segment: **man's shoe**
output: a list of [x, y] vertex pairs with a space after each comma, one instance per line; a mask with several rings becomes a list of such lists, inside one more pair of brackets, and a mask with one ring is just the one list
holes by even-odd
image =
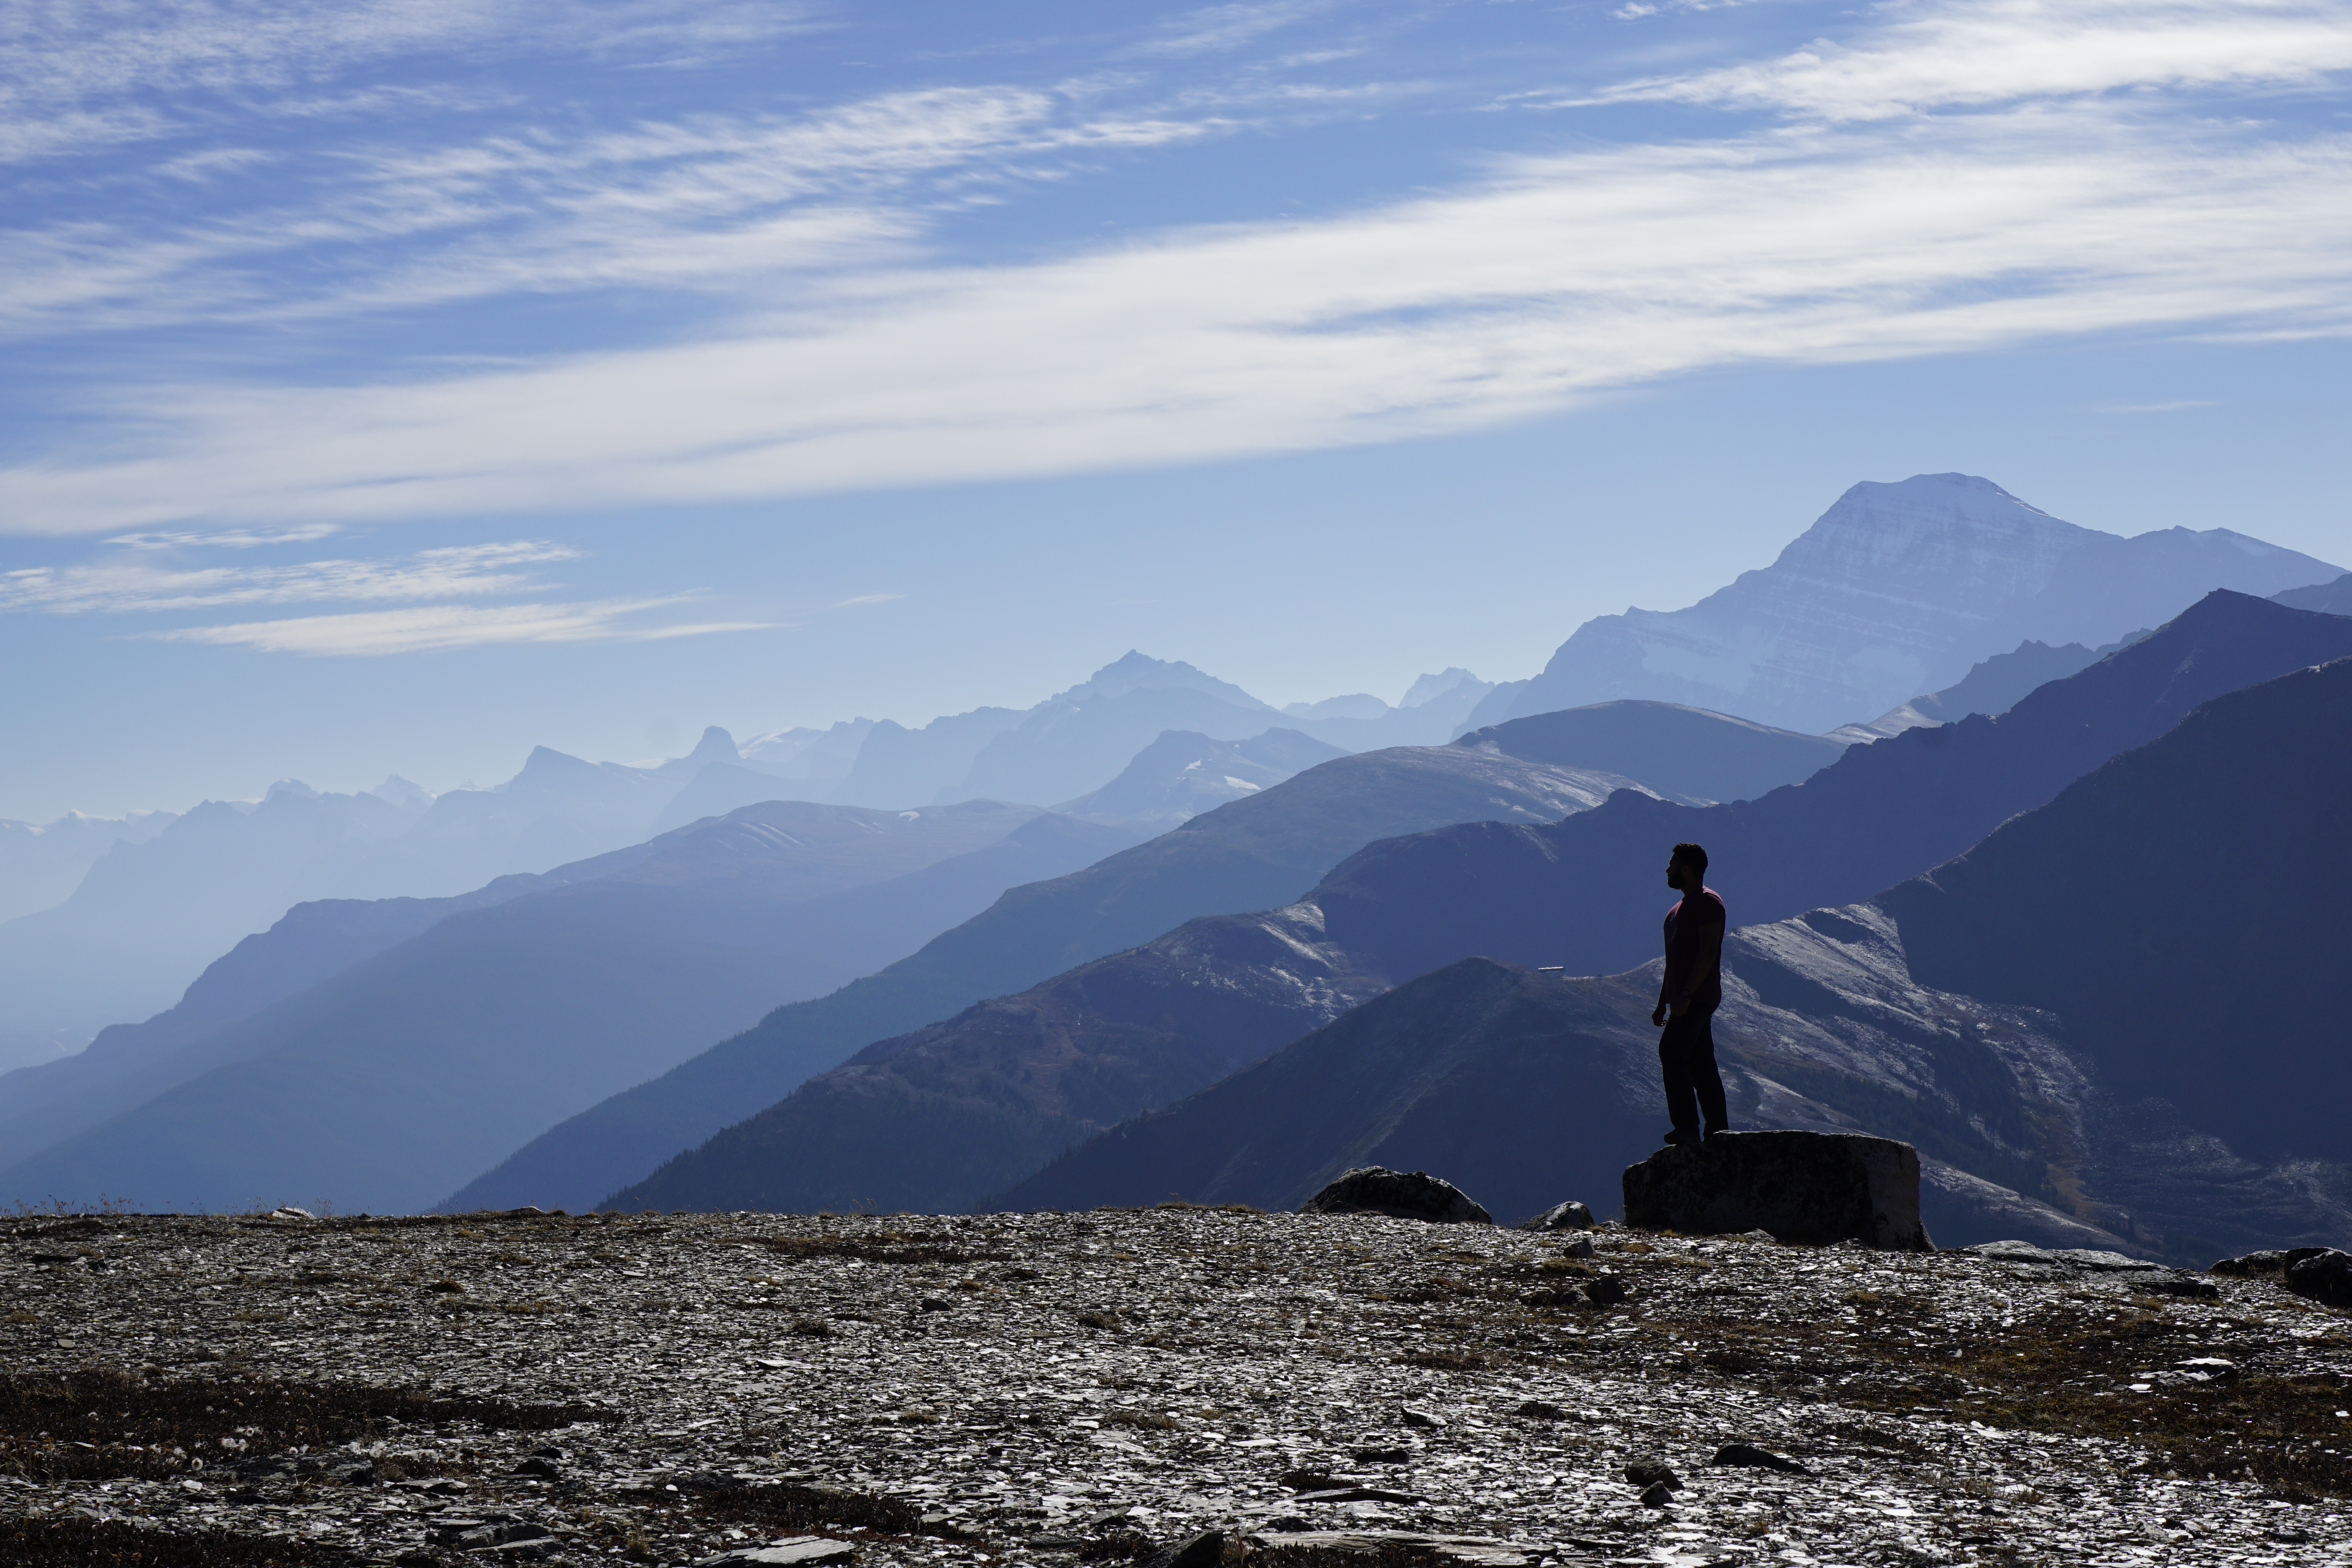
[[1717, 1127], [1706, 1130], [1703, 1135], [1705, 1140], [1710, 1141], [1730, 1131], [1727, 1127]]
[[1672, 1146], [1693, 1144], [1701, 1142], [1701, 1133], [1695, 1130], [1676, 1128], [1668, 1131], [1664, 1136], [1664, 1143]]

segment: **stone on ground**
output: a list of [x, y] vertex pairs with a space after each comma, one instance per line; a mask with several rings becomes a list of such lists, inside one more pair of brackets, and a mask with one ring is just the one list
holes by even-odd
[[1516, 1228], [1525, 1231], [1590, 1230], [1594, 1226], [1594, 1218], [1589, 1206], [1580, 1201], [1569, 1200], [1557, 1205], [1520, 1223]]
[[2297, 1258], [2292, 1253], [2284, 1269], [2284, 1282], [2288, 1289], [2327, 1305], [2352, 1308], [2352, 1255], [2334, 1248], [2299, 1249], [2294, 1251], [2307, 1254]]
[[1642, 1228], [1699, 1235], [1730, 1235], [1761, 1228], [1781, 1241], [1823, 1246], [1851, 1239], [1882, 1250], [1933, 1250], [1918, 1210], [1919, 1161], [1911, 1145], [1868, 1135], [1773, 1131], [1720, 1133], [1699, 1143], [1668, 1147], [1623, 1172], [1625, 1223]]
[[1363, 1167], [1349, 1171], [1319, 1191], [1303, 1205], [1301, 1213], [1329, 1215], [1368, 1213], [1442, 1224], [1493, 1224], [1489, 1213], [1450, 1183], [1423, 1172], [1401, 1173], [1380, 1167]]

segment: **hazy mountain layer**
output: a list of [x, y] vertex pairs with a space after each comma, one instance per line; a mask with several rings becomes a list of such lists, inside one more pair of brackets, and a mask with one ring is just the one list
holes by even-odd
[[2277, 602], [2293, 607], [2343, 616], [2352, 616], [2352, 574], [2347, 574], [2329, 582], [2284, 591], [2272, 595]]
[[[451, 1206], [587, 1206], [873, 1042], [955, 1014], [984, 997], [1017, 992], [1075, 964], [1142, 942], [1203, 912], [1244, 910], [1288, 901], [1365, 843], [1446, 823], [1496, 819], [1540, 824], [1592, 805], [1629, 782], [1469, 749], [1397, 748], [1328, 762], [1264, 791], [1203, 814], [1156, 839], [1055, 881], [1013, 889], [983, 914], [937, 938], [913, 956], [821, 999], [780, 1008], [748, 1032], [551, 1130], [452, 1198]], [[876, 1145], [865, 1158], [882, 1160], [891, 1152]]]
[[217, 1207], [305, 1193], [347, 1208], [418, 1208], [550, 1124], [741, 1027], [784, 996], [814, 994], [902, 953], [1016, 882], [1060, 872], [1131, 840], [1113, 830], [986, 802], [901, 815], [796, 803], [767, 803], [620, 853], [573, 880], [442, 917], [425, 931], [228, 1026], [133, 1065], [100, 1053], [4, 1078], [13, 1151], [48, 1145], [0, 1175], [0, 1192], [26, 1196], [122, 1194], [151, 1205]]
[[[541, 747], [513, 779], [495, 790], [454, 791], [435, 798], [397, 779], [366, 795], [325, 795], [284, 780], [258, 804], [205, 802], [142, 842], [118, 842], [92, 865], [64, 903], [0, 925], [0, 1030], [65, 1035], [77, 1046], [102, 1028], [164, 1009], [214, 959], [301, 902], [323, 899], [457, 896], [503, 874], [540, 872], [644, 840], [667, 804], [709, 765], [733, 766], [736, 751], [724, 731], [710, 729], [691, 754], [649, 769], [586, 763]], [[772, 779], [756, 799], [790, 793]]]
[[1640, 779], [1659, 794], [1708, 802], [1747, 799], [1805, 778], [1842, 755], [1845, 742], [1780, 730], [1717, 713], [1661, 702], [1631, 700], [1603, 703], [1515, 720], [1465, 733], [1454, 744], [1496, 751], [1528, 760], [1601, 769]]
[[1223, 742], [1193, 731], [1168, 731], [1144, 748], [1109, 784], [1056, 807], [1066, 815], [1156, 832], [1168, 830], [1202, 813], [1278, 784], [1307, 768], [1349, 753], [1291, 729], [1274, 729], [1244, 741]]
[[[970, 1204], [1017, 1181], [1056, 1149], [1104, 1129], [1108, 1110], [1131, 1115], [1194, 1089], [1398, 983], [1474, 954], [1595, 973], [1643, 963], [1656, 945], [1667, 847], [1684, 838], [1706, 843], [1735, 921], [1769, 921], [1864, 897], [1949, 858], [2115, 754], [2162, 734], [2200, 701], [2323, 659], [2352, 655], [2352, 622], [2216, 593], [2149, 637], [2070, 679], [2043, 686], [1999, 720], [1979, 717], [1853, 748], [1806, 782], [1735, 805], [1688, 808], [1629, 792], [1549, 826], [1471, 823], [1381, 841], [1349, 858], [1299, 903], [1257, 915], [1213, 917], [900, 1039], [884, 1041], [614, 1198], [622, 1207], [831, 1207], [854, 1198], [921, 1210]], [[920, 1152], [891, 1170], [850, 1162], [859, 1145]]]
[[91, 866], [118, 842], [141, 843], [156, 837], [177, 817], [171, 812], [142, 812], [121, 817], [94, 817], [74, 813], [44, 825], [0, 819], [0, 922], [55, 906], [71, 895]]
[[[2333, 973], [2352, 926], [2336, 889], [2352, 872], [2352, 834], [2337, 784], [2352, 765], [2352, 658], [2215, 698], [2158, 740], [2119, 756], [1953, 860], [1864, 904], [1734, 931], [1726, 948], [1729, 985], [1717, 1026], [1737, 1125], [1866, 1131], [1915, 1142], [1927, 1162], [1927, 1219], [1945, 1247], [2019, 1234], [2052, 1245], [2106, 1245], [2098, 1233], [2189, 1264], [2253, 1248], [2336, 1243], [2352, 1226], [2352, 1134], [2340, 1114], [2352, 1078], [2337, 1049], [2341, 1011], [2326, 984], [2281, 984], [2281, 976]], [[1352, 1164], [1441, 1171], [1509, 1217], [1575, 1194], [1613, 1209], [1615, 1171], [1653, 1148], [1664, 1120], [1649, 1015], [1657, 965], [1607, 979], [1562, 979], [1471, 958], [1401, 986], [1190, 1100], [1113, 1129], [1004, 1194], [1005, 1206], [1076, 1209], [1181, 1198], [1288, 1209]]]
[[1918, 696], [1872, 721], [1839, 726], [1827, 738], [1864, 743], [1915, 728], [1954, 721], [1973, 712], [1998, 716], [2041, 685], [2070, 676], [2121, 647], [2121, 643], [2095, 650], [2076, 642], [2053, 647], [2030, 639], [2012, 651], [1982, 660], [1962, 680], [1942, 691]]
[[2161, 624], [2212, 588], [2266, 595], [2336, 574], [2342, 569], [2227, 531], [2159, 531], [2127, 540], [2061, 521], [1973, 476], [1945, 474], [1853, 486], [1768, 567], [1748, 573], [1685, 609], [1600, 616], [1580, 627], [1512, 702], [1511, 717], [1625, 698], [1646, 698], [1723, 711], [1801, 731], [1817, 732], [1957, 682], [1975, 662], [2030, 638], [2098, 647], [2136, 627]]

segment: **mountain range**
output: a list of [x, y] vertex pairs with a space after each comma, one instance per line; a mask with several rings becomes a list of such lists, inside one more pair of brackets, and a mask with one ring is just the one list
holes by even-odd
[[[2352, 1068], [2313, 1043], [2342, 1032], [2330, 985], [2294, 983], [2334, 973], [2352, 923], [2334, 891], [2352, 871], [2352, 837], [2338, 783], [2352, 763], [2352, 658], [2213, 698], [2158, 739], [2116, 757], [1949, 861], [1862, 903], [1735, 931], [1726, 944], [1727, 1001], [1717, 1025], [1737, 1125], [1870, 1131], [1914, 1142], [1924, 1158], [1924, 1217], [1945, 1247], [2020, 1235], [2055, 1247], [2104, 1246], [2194, 1265], [2256, 1248], [2333, 1244], [2352, 1228], [2352, 1137], [2340, 1114]], [[1472, 957], [1412, 980], [1182, 1102], [1109, 1130], [1004, 1194], [1005, 1206], [1065, 1208], [1184, 1200], [1289, 1208], [1352, 1164], [1442, 1171], [1508, 1219], [1575, 1195], [1610, 1211], [1620, 1169], [1649, 1152], [1664, 1119], [1648, 1017], [1658, 964], [1606, 978], [1563, 978]]]
[[217, 963], [177, 1007], [143, 1026], [109, 1030], [79, 1056], [0, 1077], [0, 1193], [22, 1201], [128, 1196], [149, 1207], [229, 1208], [287, 1191], [376, 1211], [417, 1209], [550, 1125], [745, 1026], [782, 1000], [821, 994], [904, 954], [1007, 889], [1093, 862], [1134, 836], [1025, 807], [982, 802], [899, 813], [781, 801], [751, 806], [544, 876], [512, 878], [459, 900], [304, 905]]
[[2095, 647], [2166, 620], [2214, 587], [2263, 596], [2339, 575], [2342, 569], [2230, 531], [2171, 529], [2125, 538], [2061, 521], [1976, 476], [1951, 473], [1854, 485], [1772, 562], [1680, 610], [1599, 616], [1579, 627], [1532, 680], [1488, 694], [1474, 721], [1478, 724], [1628, 697], [1682, 703], [1815, 733], [1954, 683], [1976, 662], [2030, 639]]
[[[1621, 776], [1538, 763], [1468, 747], [1396, 748], [1332, 760], [1196, 816], [1160, 837], [1055, 880], [1012, 889], [983, 913], [937, 937], [919, 952], [822, 998], [780, 1008], [745, 1033], [554, 1128], [453, 1195], [447, 1206], [587, 1206], [845, 1058], [860, 1047], [1150, 939], [1195, 917], [1286, 902], [1367, 843], [1444, 824], [1489, 819], [1539, 823], [1590, 807], [1631, 784]], [[894, 1151], [877, 1147], [862, 1157], [865, 1163], [887, 1163]]]
[[[2160, 736], [2201, 701], [2306, 665], [2352, 655], [2352, 621], [2216, 592], [2154, 633], [2073, 677], [2041, 687], [1998, 719], [1977, 716], [1851, 748], [1811, 778], [1746, 802], [1688, 807], [1630, 790], [1552, 824], [1467, 823], [1379, 841], [1349, 857], [1297, 902], [1255, 914], [1211, 917], [907, 1036], [883, 1040], [613, 1198], [621, 1207], [826, 1207], [867, 1201], [926, 1210], [970, 1204], [1018, 1182], [1056, 1149], [1196, 1089], [1402, 982], [1472, 955], [1601, 973], [1643, 962], [1655, 944], [1665, 847], [1686, 837], [1707, 844], [1737, 921], [1770, 921], [1863, 898], [1960, 853], [2011, 816], [2040, 805], [2113, 755]], [[900, 1159], [857, 1158], [856, 1149], [903, 1151]]]

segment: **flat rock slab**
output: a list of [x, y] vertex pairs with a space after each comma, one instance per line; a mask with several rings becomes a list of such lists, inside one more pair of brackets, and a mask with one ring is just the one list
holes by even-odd
[[1374, 1554], [1398, 1546], [1480, 1568], [1530, 1568], [1547, 1556], [1564, 1563], [1595, 1562], [1599, 1559], [1551, 1544], [1513, 1542], [1484, 1537], [1436, 1535], [1391, 1531], [1265, 1532], [1252, 1538], [1259, 1545], [1271, 1548], [1294, 1548]]
[[1728, 1235], [1761, 1229], [1782, 1242], [1823, 1246], [1851, 1239], [1882, 1250], [1932, 1251], [1918, 1209], [1919, 1161], [1910, 1144], [1865, 1135], [1772, 1131], [1718, 1134], [1699, 1143], [1668, 1147], [1623, 1172], [1624, 1221], [1631, 1226], [1699, 1235]]
[[1301, 1207], [1304, 1214], [1332, 1215], [1368, 1213], [1441, 1224], [1493, 1224], [1490, 1213], [1449, 1182], [1423, 1172], [1402, 1173], [1381, 1167], [1363, 1167], [1349, 1170], [1318, 1192]]
[[735, 1565], [763, 1565], [767, 1568], [819, 1568], [823, 1565], [850, 1563], [856, 1555], [856, 1548], [850, 1543], [834, 1540], [803, 1537], [779, 1541], [763, 1547], [740, 1549], [698, 1561], [695, 1568], [731, 1568]]

